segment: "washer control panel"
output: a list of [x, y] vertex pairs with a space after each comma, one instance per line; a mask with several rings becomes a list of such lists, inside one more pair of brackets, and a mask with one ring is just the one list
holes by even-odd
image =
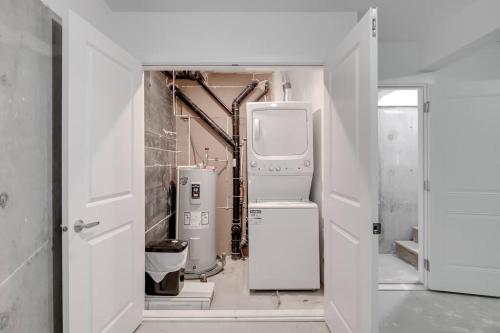
[[294, 161], [258, 161], [252, 160], [249, 164], [249, 173], [254, 174], [278, 174], [289, 175], [307, 173], [312, 172], [313, 170], [312, 162], [307, 159], [306, 160]]

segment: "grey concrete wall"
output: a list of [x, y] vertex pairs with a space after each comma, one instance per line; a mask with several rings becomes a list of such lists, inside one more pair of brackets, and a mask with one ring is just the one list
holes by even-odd
[[[53, 65], [60, 65], [60, 61], [53, 62], [52, 29], [54, 15], [37, 0], [8, 1], [0, 0], [0, 182], [0, 193], [4, 193], [0, 202], [0, 333], [37, 332], [54, 332], [53, 317], [53, 229], [57, 219], [60, 223], [60, 209], [59, 194], [53, 201], [53, 190], [60, 192], [59, 176], [52, 173], [59, 170], [59, 160], [54, 166], [52, 153], [60, 152], [60, 147], [53, 148], [53, 142], [60, 142], [59, 128], [53, 126], [53, 122], [58, 122], [60, 114], [53, 118], [54, 108], [60, 106], [60, 91], [54, 93], [53, 88], [61, 89], [53, 80], [54, 70]], [[60, 67], [57, 71], [60, 78]]]
[[176, 122], [174, 112], [172, 94], [167, 90], [166, 77], [162, 72], [145, 72], [145, 192], [145, 205], [146, 242], [175, 236], [169, 230], [175, 223], [175, 190], [176, 168]]
[[379, 139], [380, 173], [380, 193], [379, 216], [383, 232], [380, 238], [379, 253], [390, 253], [394, 251], [394, 241], [399, 240], [411, 240], [411, 227], [418, 224], [418, 112], [417, 107], [386, 108], [379, 108]]

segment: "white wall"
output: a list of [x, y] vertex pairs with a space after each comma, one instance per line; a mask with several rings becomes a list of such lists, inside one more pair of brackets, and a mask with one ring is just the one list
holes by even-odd
[[491, 80], [500, 80], [500, 42], [494, 42], [459, 60], [458, 60], [446, 67], [436, 73], [437, 80], [461, 80], [468, 81]]
[[[321, 162], [322, 164], [321, 126], [322, 112], [324, 105], [324, 94], [323, 69], [310, 69], [308, 70], [289, 70], [281, 72], [278, 71], [273, 74], [273, 100], [283, 101], [283, 93], [281, 84], [283, 75], [291, 84], [291, 88], [289, 92], [289, 101], [308, 101], [312, 102], [313, 118], [314, 163], [314, 173], [310, 197], [311, 201], [317, 203], [321, 212], [322, 204], [322, 183], [323, 185]], [[321, 278], [323, 281], [323, 220], [322, 215], [320, 212], [320, 245], [321, 267]]]
[[445, 19], [421, 40], [417, 40], [410, 42], [381, 42], [379, 48], [379, 80], [392, 80], [422, 73], [435, 71], [445, 67], [460, 59], [472, 54], [477, 50], [500, 39], [500, 20], [498, 16], [500, 9], [500, 0], [477, 0], [453, 15]]
[[216, 12], [206, 13], [186, 12], [171, 13], [116, 13], [117, 24], [120, 28], [118, 36], [120, 43], [145, 64], [183, 64], [192, 65], [245, 64], [257, 65], [274, 64], [323, 64], [328, 49], [338, 43], [355, 24], [357, 20], [356, 13], [335, 13], [277, 12], [273, 13], [263, 12]]
[[112, 12], [104, 0], [41, 0], [63, 18], [63, 25], [67, 23], [67, 9], [73, 10], [128, 51], [144, 64], [178, 64], [197, 65], [242, 64], [260, 65], [273, 64], [323, 64], [328, 50], [336, 45], [357, 22], [357, 14], [353, 12], [222, 12], [160, 12], [156, 13], [140, 12]]
[[378, 50], [379, 50], [379, 61], [378, 76], [380, 81], [388, 79], [412, 75], [420, 71], [422, 64], [422, 52], [419, 43], [415, 42], [380, 42]]
[[496, 0], [477, 0], [455, 15], [444, 21], [422, 42], [423, 58], [423, 70], [430, 70], [438, 69], [458, 59], [466, 53], [472, 53], [477, 49], [488, 43], [498, 40], [500, 37], [500, 21], [499, 17], [500, 7], [500, 1]]

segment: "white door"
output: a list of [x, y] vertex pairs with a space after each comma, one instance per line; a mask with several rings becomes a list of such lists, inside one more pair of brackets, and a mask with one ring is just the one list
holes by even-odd
[[67, 333], [114, 332], [121, 333], [132, 332], [141, 323], [144, 306], [144, 181], [143, 132], [143, 78], [140, 64], [110, 40], [77, 15], [71, 12], [68, 25], [69, 41], [69, 86], [67, 124], [67, 229], [63, 238], [64, 299], [64, 328]]
[[500, 132], [498, 128], [500, 121], [500, 81], [488, 81], [462, 82], [438, 84], [432, 88], [432, 100], [430, 116], [430, 133], [429, 139], [430, 149], [429, 170], [430, 190], [429, 194], [428, 255], [429, 263], [428, 288], [436, 290], [493, 296], [500, 297]]
[[376, 26], [377, 10], [371, 8], [348, 35], [330, 58], [325, 70], [326, 102], [326, 110], [323, 120], [323, 170], [324, 174], [323, 203], [325, 247], [325, 320], [331, 331], [337, 333], [367, 333], [378, 332], [378, 323], [375, 314], [377, 282], [376, 256], [378, 251], [378, 237], [373, 234], [372, 228], [378, 217], [378, 163], [377, 132], [377, 35]]

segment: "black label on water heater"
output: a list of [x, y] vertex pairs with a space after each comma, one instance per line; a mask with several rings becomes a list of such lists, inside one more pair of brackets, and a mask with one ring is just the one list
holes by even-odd
[[191, 187], [191, 191], [192, 199], [200, 199], [200, 184], [192, 184]]
[[262, 219], [263, 221], [262, 214], [262, 210], [258, 209], [250, 209], [249, 212], [249, 222], [251, 225], [255, 225], [262, 224]]

